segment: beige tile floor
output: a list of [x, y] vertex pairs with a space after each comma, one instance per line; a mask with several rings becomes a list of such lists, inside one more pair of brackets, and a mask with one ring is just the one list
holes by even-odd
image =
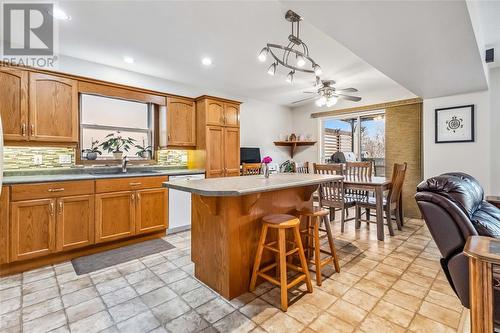
[[229, 302], [221, 298], [193, 277], [193, 265], [190, 261], [190, 232], [165, 237], [177, 248], [161, 253], [146, 257], [89, 274], [77, 276], [69, 262], [43, 268], [21, 274], [0, 279], [0, 332], [191, 332], [326, 332], [446, 332], [465, 331], [468, 326], [468, 315], [449, 286], [439, 264], [439, 254], [422, 220], [407, 220], [404, 229], [382, 242], [376, 241], [376, 227], [363, 225], [359, 231], [355, 231], [352, 223], [348, 224], [345, 234], [341, 234], [338, 223], [334, 223], [335, 241], [341, 261], [341, 274], [334, 273], [331, 267], [325, 270], [325, 278], [321, 287], [314, 286], [314, 294], [305, 294], [302, 286], [290, 292], [292, 303], [286, 313], [279, 311], [279, 290], [266, 283], [260, 285], [254, 293], [248, 293]]

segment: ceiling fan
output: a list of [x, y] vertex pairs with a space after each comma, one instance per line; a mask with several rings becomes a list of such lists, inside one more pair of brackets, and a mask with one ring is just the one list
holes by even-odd
[[316, 99], [316, 105], [321, 107], [326, 105], [326, 106], [330, 107], [336, 104], [339, 99], [343, 99], [357, 102], [361, 100], [361, 97], [347, 95], [344, 93], [351, 93], [358, 92], [358, 90], [354, 88], [337, 89], [333, 86], [336, 82], [333, 80], [322, 80], [319, 88], [315, 91], [304, 91], [304, 93], [313, 94], [317, 95], [292, 102], [292, 104], [300, 103], [305, 101], [312, 100]]

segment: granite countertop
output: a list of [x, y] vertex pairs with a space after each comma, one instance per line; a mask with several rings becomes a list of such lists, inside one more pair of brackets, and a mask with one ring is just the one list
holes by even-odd
[[329, 175], [309, 174], [284, 173], [280, 174], [273, 174], [267, 179], [262, 175], [205, 179], [199, 180], [180, 180], [164, 182], [163, 186], [169, 188], [206, 196], [238, 196], [250, 194], [311, 185], [315, 185], [329, 181], [344, 178], [341, 176]]
[[153, 166], [139, 167], [130, 166], [127, 173], [121, 173], [121, 167], [105, 167], [83, 168], [73, 168], [53, 170], [8, 171], [4, 172], [3, 181], [3, 185], [22, 184], [48, 182], [88, 180], [134, 177], [167, 176], [197, 174], [205, 173], [204, 169], [173, 168]]

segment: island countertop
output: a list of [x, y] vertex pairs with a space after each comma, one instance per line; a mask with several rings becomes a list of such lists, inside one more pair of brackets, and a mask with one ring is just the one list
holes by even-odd
[[279, 174], [273, 174], [267, 179], [262, 175], [234, 177], [169, 181], [162, 183], [164, 187], [192, 193], [204, 196], [241, 196], [256, 193], [273, 191], [290, 188], [314, 185], [343, 178], [342, 176], [330, 175], [290, 173], [283, 173]]

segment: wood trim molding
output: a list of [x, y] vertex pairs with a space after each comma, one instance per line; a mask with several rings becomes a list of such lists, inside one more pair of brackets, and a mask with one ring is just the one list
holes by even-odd
[[369, 111], [381, 109], [385, 109], [391, 107], [401, 106], [405, 105], [418, 104], [423, 102], [423, 98], [417, 97], [419, 98], [415, 98], [395, 101], [382, 103], [363, 106], [335, 110], [320, 112], [312, 113], [310, 118], [319, 118], [324, 117], [335, 116], [345, 114], [355, 113], [365, 111]]
[[203, 95], [198, 97], [197, 97], [193, 100], [198, 101], [204, 99], [210, 99], [225, 102], [237, 104], [239, 105], [243, 103], [241, 102], [229, 99], [222, 98], [208, 95]]
[[130, 100], [147, 103], [151, 103], [161, 105], [166, 105], [166, 100], [164, 96], [150, 94], [134, 90], [111, 86], [100, 83], [94, 83], [82, 81], [78, 81], [78, 93], [94, 94], [106, 97], [112, 97], [122, 99]]

